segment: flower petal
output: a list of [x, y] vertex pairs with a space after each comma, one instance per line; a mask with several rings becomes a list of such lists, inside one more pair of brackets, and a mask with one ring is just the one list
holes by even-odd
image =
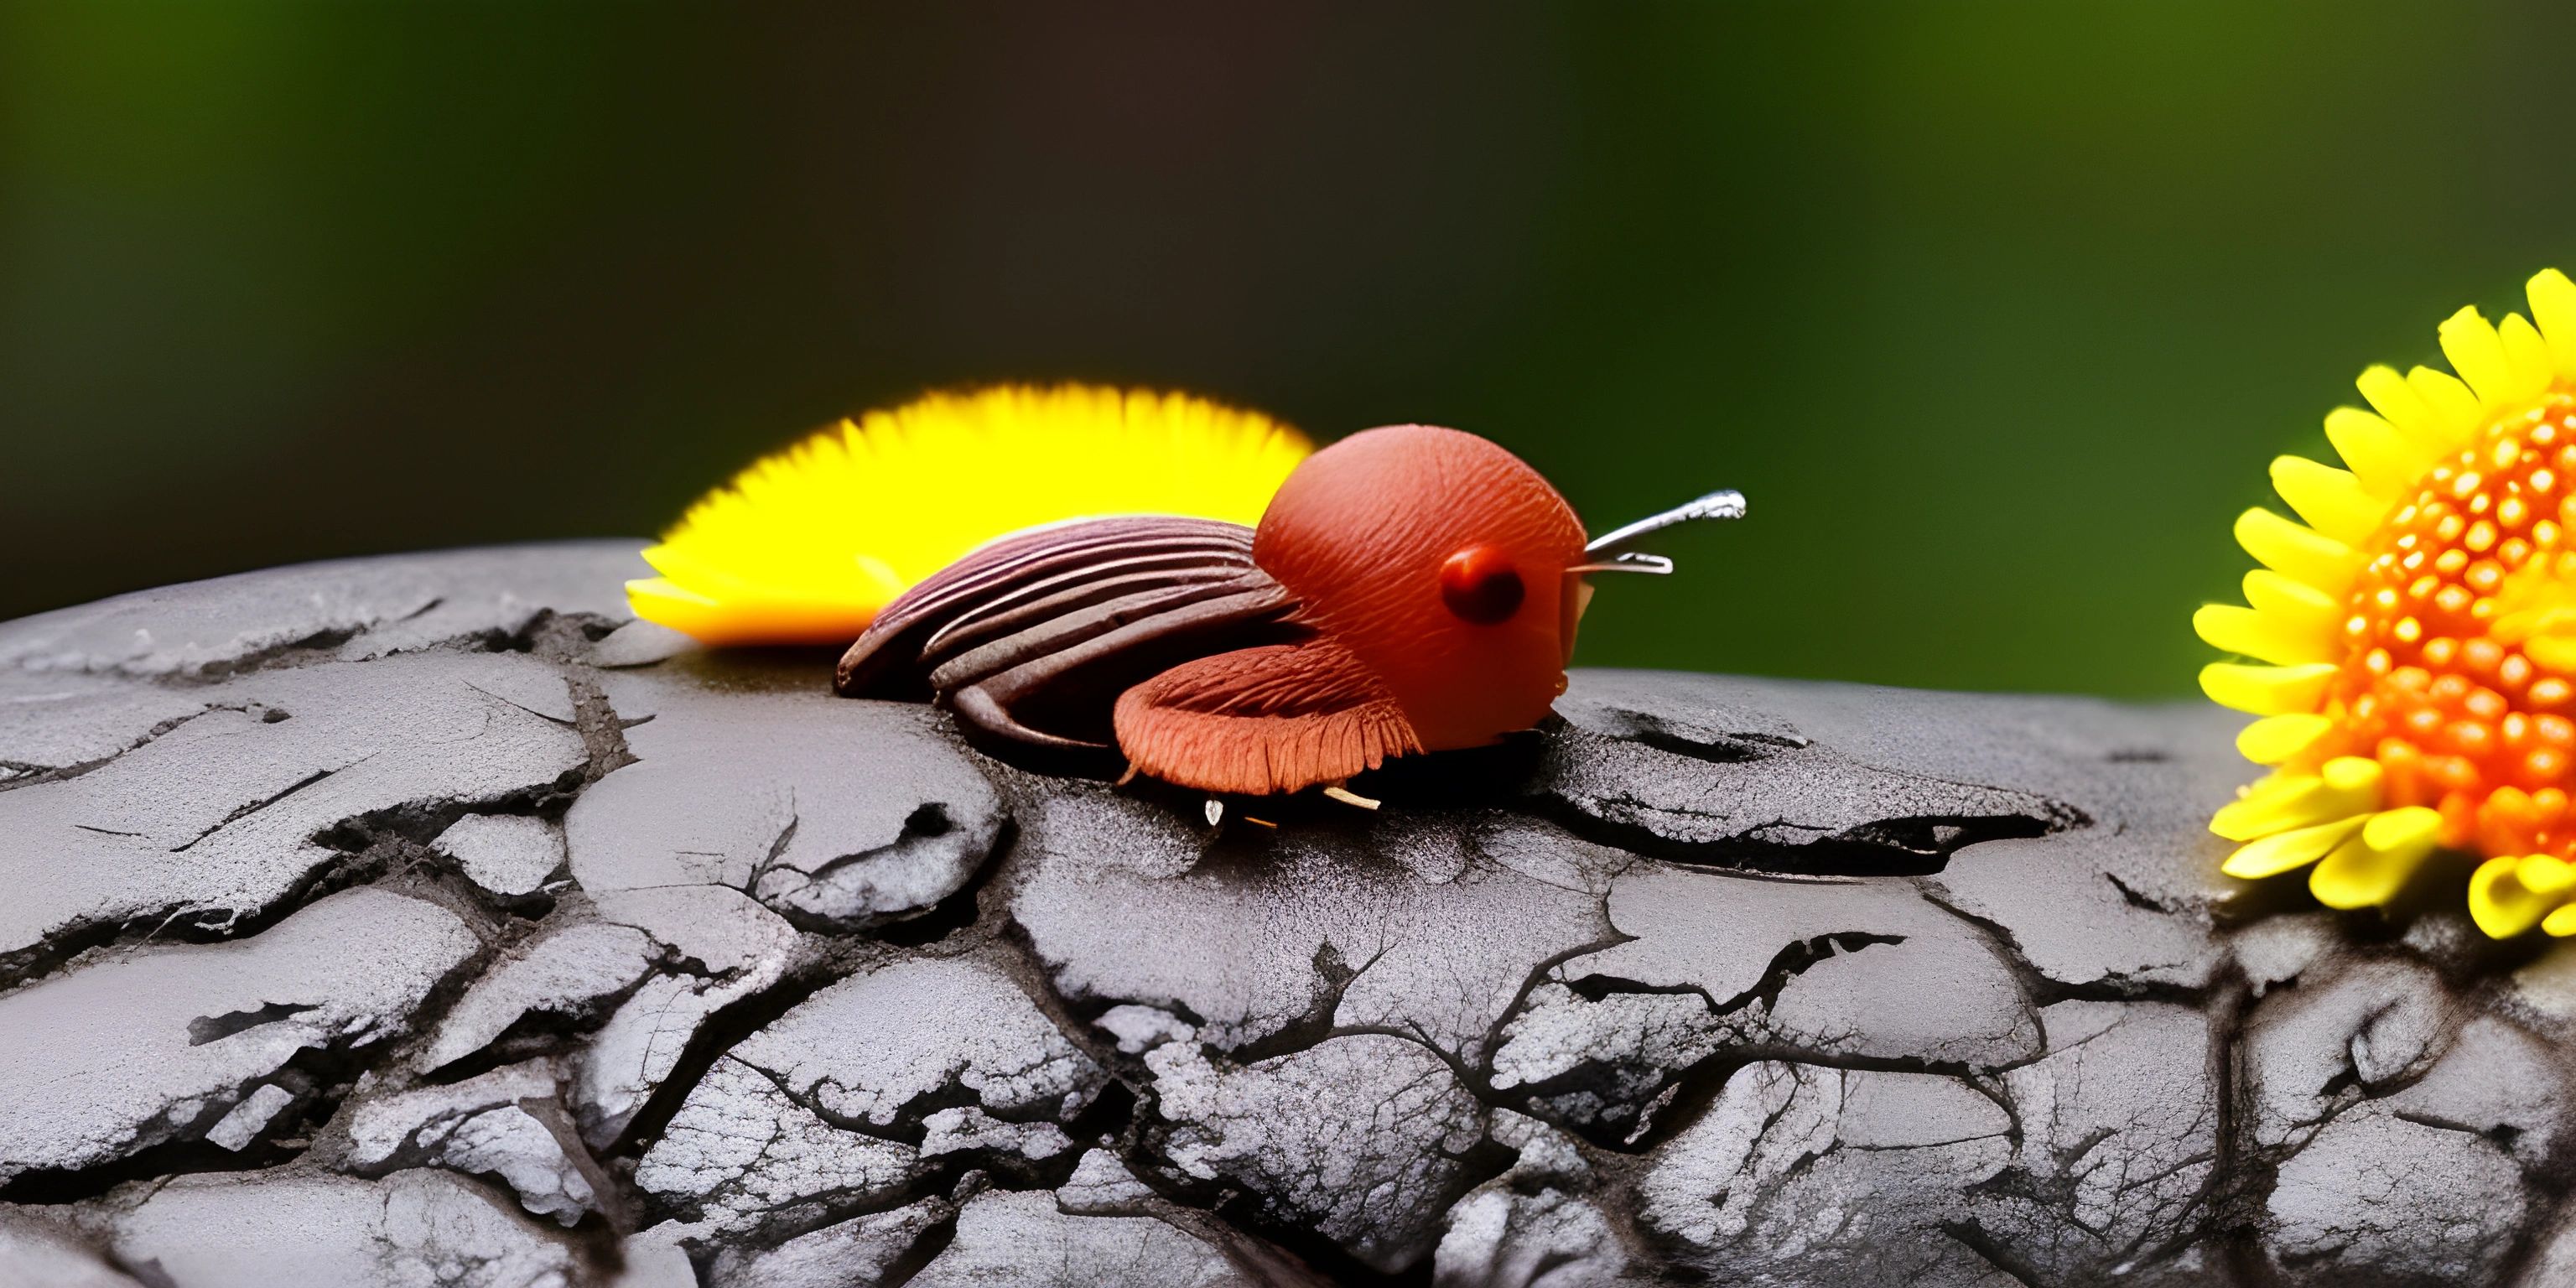
[[2309, 877], [2310, 891], [2329, 908], [2352, 909], [2386, 903], [2399, 891], [2436, 846], [2441, 817], [2434, 810], [2418, 806], [2389, 811], [2373, 816], [2358, 834], [2340, 844], [2319, 862]]
[[2553, 855], [2490, 858], [2474, 872], [2469, 882], [2468, 901], [2473, 921], [2492, 938], [2502, 939], [2520, 935], [2540, 923], [2552, 910], [2576, 897], [2576, 867]]
[[2204, 666], [2199, 677], [2204, 692], [2219, 705], [2254, 715], [2276, 715], [2314, 711], [2323, 701], [2340, 669], [2332, 662], [2283, 667], [2220, 662]]
[[2359, 545], [2374, 532], [2390, 510], [2389, 503], [2368, 493], [2352, 473], [2300, 457], [2286, 455], [2275, 459], [2270, 469], [2275, 489], [2311, 527], [2348, 545]]
[[2463, 308], [2439, 325], [2439, 344], [2457, 374], [2467, 383], [2484, 407], [2494, 407], [2506, 401], [2511, 384], [2509, 363], [2496, 331], [2473, 306]]
[[2358, 834], [2363, 820], [2357, 817], [2277, 834], [2245, 844], [2226, 860], [2222, 869], [2227, 876], [2250, 880], [2266, 878], [2316, 861], [2339, 845]]
[[2332, 728], [2333, 721], [2325, 715], [2309, 713], [2293, 713], [2272, 716], [2254, 721], [2241, 731], [2237, 739], [2238, 749], [2246, 758], [2259, 764], [2278, 764], [2304, 752]]
[[2234, 527], [2234, 534], [2241, 547], [2265, 566], [2333, 595], [2347, 592], [2363, 560], [2350, 545], [2258, 506], [2241, 514]]
[[2542, 271], [2528, 281], [2526, 291], [2533, 315], [2549, 347], [2557, 375], [2576, 380], [2576, 283], [2555, 268]]

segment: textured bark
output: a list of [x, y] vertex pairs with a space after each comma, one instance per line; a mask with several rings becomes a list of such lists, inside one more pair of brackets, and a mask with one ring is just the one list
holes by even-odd
[[1638, 673], [1579, 672], [1549, 726], [1496, 750], [1403, 761], [1357, 784], [1382, 811], [1307, 799], [1228, 802], [1222, 821], [1168, 789], [1043, 776], [976, 752], [931, 708], [833, 697], [831, 653], [708, 655], [621, 613], [633, 545], [601, 543], [320, 565], [179, 587], [0, 625], [0, 1282], [107, 1284], [1537, 1284], [2560, 1284], [2576, 1269], [2568, 1122], [2576, 965], [2536, 944], [2491, 945], [2439, 905], [2390, 923], [2226, 882], [2204, 820], [2244, 776], [2217, 711]]

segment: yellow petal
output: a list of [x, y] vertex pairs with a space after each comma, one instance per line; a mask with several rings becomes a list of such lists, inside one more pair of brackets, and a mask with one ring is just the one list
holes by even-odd
[[2365, 840], [2373, 849], [2385, 852], [2397, 852], [2419, 849], [2427, 852], [2437, 841], [2441, 826], [2441, 817], [2437, 811], [2424, 806], [2409, 806], [2378, 813], [2370, 818], [2365, 829]]
[[2281, 456], [2272, 463], [2271, 476], [2275, 489], [2306, 522], [2319, 532], [2350, 545], [2358, 545], [2371, 535], [2391, 509], [2387, 502], [2368, 493], [2352, 473], [2296, 456]]
[[2576, 639], [2563, 635], [2537, 635], [2523, 642], [2521, 648], [2525, 655], [2541, 669], [2562, 675], [2576, 675]]
[[638, 614], [712, 643], [847, 643], [894, 596], [996, 536], [1044, 523], [1104, 514], [1194, 515], [1256, 523], [1284, 478], [1311, 451], [1304, 437], [1267, 418], [1183, 395], [1082, 386], [1002, 386], [926, 396], [904, 406], [833, 425], [751, 465], [692, 505], [647, 557], [661, 577], [638, 580], [630, 598]]
[[2227, 876], [2250, 880], [2272, 876], [2314, 862], [2359, 832], [2363, 821], [2356, 817], [2268, 836], [2244, 845], [2226, 860], [2222, 869]]
[[2323, 791], [2322, 775], [2279, 772], [2245, 788], [2241, 797], [2213, 813], [2209, 829], [2214, 835], [2242, 844], [2262, 837], [2328, 820], [2314, 816], [2309, 806]]
[[2439, 342], [2454, 371], [2467, 383], [2483, 405], [2493, 407], [2506, 400], [2511, 383], [2509, 365], [2495, 328], [2473, 306], [2463, 308], [2439, 325]]
[[2542, 928], [2549, 936], [2562, 938], [2576, 935], [2576, 904], [2563, 905], [2548, 915], [2542, 922]]
[[2213, 833], [2227, 839], [2243, 842], [2278, 833], [2371, 814], [2380, 808], [2384, 771], [2376, 761], [2359, 757], [2341, 757], [2331, 761], [2316, 775], [2280, 774], [2254, 786], [2243, 797], [2216, 812], [2209, 827]]
[[2472, 874], [2467, 898], [2474, 922], [2492, 938], [2501, 939], [2519, 935], [2539, 924], [2550, 911], [2576, 896], [2576, 868], [2553, 855], [2490, 858]]
[[2322, 714], [2292, 713], [2266, 717], [2252, 722], [2237, 737], [2237, 747], [2246, 758], [2258, 764], [2279, 764], [2304, 752], [2332, 728], [2332, 720]]
[[2438, 813], [2425, 807], [2407, 807], [2373, 816], [2357, 835], [2345, 840], [2319, 862], [2308, 879], [2312, 893], [2329, 908], [2348, 909], [2384, 904], [2398, 892], [2435, 847], [2440, 821]]
[[2356, 382], [2357, 388], [2376, 411], [2395, 428], [2428, 451], [2438, 452], [2457, 446], [2457, 436], [2450, 432], [2430, 404], [2395, 369], [2382, 365], [2375, 365], [2366, 369]]
[[2509, 313], [2497, 329], [2509, 367], [2507, 398], [2517, 402], [2535, 398], [2549, 387], [2554, 375], [2552, 357], [2545, 341], [2535, 326], [2521, 315]]
[[2351, 546], [2263, 508], [2257, 506], [2241, 514], [2234, 527], [2234, 535], [2242, 548], [2264, 565], [2331, 594], [2346, 594], [2363, 560]]
[[2410, 370], [2407, 378], [2410, 385], [2432, 410], [2437, 421], [2455, 442], [2463, 441], [2478, 429], [2483, 419], [2483, 410], [2478, 399], [2468, 386], [2449, 374], [2419, 366]]
[[2332, 637], [2340, 628], [2344, 615], [2344, 605], [2342, 599], [2291, 577], [2271, 570], [2259, 569], [2248, 573], [2242, 583], [2248, 604], [2266, 616]]
[[2224, 605], [2205, 605], [2194, 614], [2193, 625], [2200, 637], [2214, 647], [2281, 665], [2309, 664], [2330, 660], [2336, 653], [2331, 617], [2321, 625], [2305, 619], [2268, 614], [2252, 608]]
[[2553, 267], [2535, 275], [2527, 283], [2527, 294], [2533, 314], [2550, 350], [2556, 372], [2561, 377], [2576, 379], [2576, 283]]
[[2255, 715], [2276, 715], [2314, 711], [2321, 705], [2340, 668], [2330, 662], [2283, 667], [2220, 662], [2205, 666], [2199, 676], [2204, 692], [2221, 706]]
[[2400, 434], [2391, 424], [2375, 414], [2348, 407], [2333, 409], [2323, 421], [2330, 442], [2367, 491], [2383, 500], [2392, 501], [2412, 495], [2421, 476], [2437, 458], [2437, 453]]

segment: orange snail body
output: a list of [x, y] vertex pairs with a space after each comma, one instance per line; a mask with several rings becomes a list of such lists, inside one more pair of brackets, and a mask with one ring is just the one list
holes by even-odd
[[[1504, 449], [1474, 435], [1425, 425], [1366, 430], [1316, 454], [1289, 476], [1254, 532], [1251, 560], [1298, 600], [1287, 621], [1313, 632], [1311, 641], [1219, 654], [1181, 664], [1125, 692], [1115, 706], [1118, 744], [1140, 771], [1187, 786], [1226, 792], [1290, 791], [1347, 777], [1397, 754], [1481, 746], [1536, 723], [1562, 691], [1576, 615], [1559, 611], [1573, 569], [1583, 560], [1583, 531], [1568, 503], [1539, 475]], [[1317, 710], [1316, 693], [1351, 698]]]

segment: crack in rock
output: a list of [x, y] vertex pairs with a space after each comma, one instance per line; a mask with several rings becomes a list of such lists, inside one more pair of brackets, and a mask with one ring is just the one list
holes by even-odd
[[[846, 978], [806, 999], [726, 1053], [694, 1089], [637, 1167], [636, 1184], [672, 1208], [690, 1207], [719, 1230], [802, 1224], [894, 1196], [927, 1173], [927, 1157], [996, 1150], [1026, 1158], [1033, 1143], [1045, 1147], [1039, 1157], [1062, 1153], [1044, 1129], [1075, 1118], [1105, 1083], [1105, 1073], [1071, 1044], [1005, 975], [970, 959], [899, 961]], [[976, 1109], [974, 1121], [956, 1113], [933, 1124], [941, 1109]]]
[[332, 842], [341, 830], [414, 811], [423, 818], [547, 793], [583, 767], [582, 745], [576, 732], [491, 695], [495, 692], [563, 690], [565, 681], [551, 666], [518, 656], [419, 654], [362, 664], [336, 664], [249, 676], [221, 687], [248, 708], [253, 699], [299, 713], [275, 723], [232, 708], [208, 712], [84, 775], [0, 793], [0, 872], [16, 893], [0, 905], [0, 967], [43, 960], [49, 943], [137, 922], [154, 927], [177, 923], [219, 932], [260, 916], [347, 853]]
[[1564, 726], [1548, 743], [1530, 790], [1574, 824], [1617, 844], [1694, 860], [1817, 873], [1937, 872], [1958, 849], [1983, 841], [2049, 835], [2087, 822], [2081, 810], [2043, 795], [1871, 763], [1811, 739], [1785, 720], [1735, 705], [1720, 684], [1701, 684], [1705, 699], [1662, 678], [1598, 671], [1580, 675], [1555, 706]]
[[[466, 923], [435, 904], [379, 890], [358, 888], [321, 900], [250, 941], [148, 949], [101, 960], [0, 999], [0, 1031], [14, 1037], [0, 1048], [0, 1145], [0, 1181], [32, 1172], [84, 1169], [162, 1142], [200, 1138], [258, 1086], [309, 1049], [340, 1051], [386, 1041], [409, 1030], [413, 1007], [481, 947]], [[207, 1037], [201, 1019], [207, 1015], [272, 1016]]]
[[172, 586], [0, 623], [0, 669], [212, 679], [253, 669], [297, 648], [350, 660], [366, 660], [487, 635], [516, 635], [542, 614], [588, 614], [619, 623], [628, 619], [622, 582], [652, 574], [636, 553], [642, 541], [594, 541], [318, 563]]
[[1306, 1050], [1243, 1066], [1213, 1060], [1195, 1043], [1169, 1042], [1146, 1055], [1161, 1116], [1169, 1123], [1158, 1148], [1182, 1176], [1204, 1182], [1223, 1178], [1246, 1187], [1267, 1221], [1311, 1227], [1369, 1266], [1387, 1272], [1417, 1262], [1437, 1244], [1442, 1213], [1475, 1180], [1472, 1153], [1485, 1140], [1485, 1108], [1454, 1078], [1450, 1064], [1412, 1040], [1364, 1033], [1331, 1039]]

